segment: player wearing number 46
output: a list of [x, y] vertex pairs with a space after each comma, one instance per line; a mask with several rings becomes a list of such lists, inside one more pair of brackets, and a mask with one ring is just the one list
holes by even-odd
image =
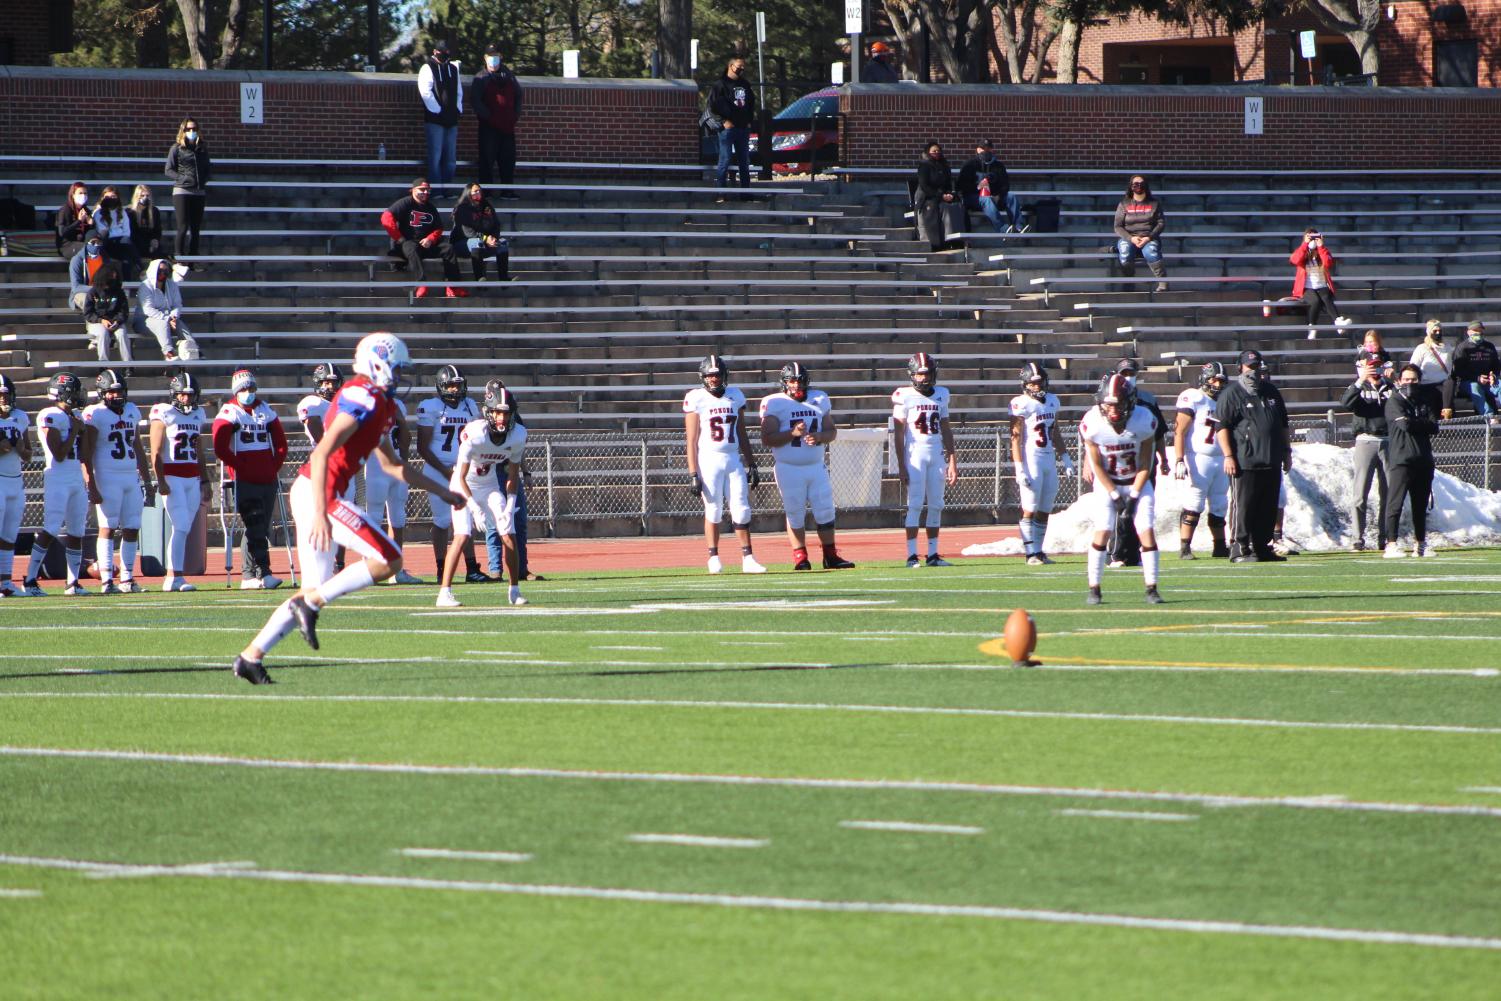
[[270, 572], [269, 545], [270, 525], [280, 488], [279, 473], [288, 453], [287, 439], [279, 418], [267, 403], [258, 399], [258, 385], [254, 373], [247, 369], [239, 369], [231, 377], [232, 399], [221, 408], [213, 423], [212, 437], [215, 454], [227, 470], [226, 476], [233, 483], [233, 500], [244, 527], [242, 547], [242, 589], [274, 589], [282, 582]]
[[[938, 553], [938, 540], [945, 488], [957, 482], [955, 447], [949, 421], [949, 390], [937, 385], [938, 366], [929, 354], [918, 351], [907, 363], [910, 385], [898, 388], [892, 395], [893, 411], [894, 448], [900, 481], [907, 489], [907, 509], [905, 523], [908, 568], [950, 566]], [[917, 553], [918, 522], [925, 504], [927, 508], [926, 530], [927, 551], [926, 560], [919, 560]]]
[[61, 533], [66, 553], [67, 583], [64, 593], [72, 597], [88, 594], [79, 582], [82, 559], [82, 537], [86, 527], [88, 496], [83, 483], [80, 460], [83, 426], [79, 412], [83, 405], [83, 386], [77, 376], [69, 372], [60, 372], [48, 382], [47, 395], [52, 404], [38, 414], [37, 423], [44, 459], [43, 528], [35, 536], [23, 588], [24, 595], [36, 597], [45, 596], [37, 582], [48, 550]]
[[29, 415], [14, 406], [16, 395], [14, 383], [6, 376], [0, 373], [0, 597], [11, 597], [17, 594], [12, 579], [16, 541], [25, 505], [25, 495], [22, 478], [23, 465], [30, 462], [31, 452], [27, 434], [30, 424]]
[[781, 392], [764, 397], [760, 406], [762, 444], [772, 449], [775, 462], [775, 478], [782, 496], [795, 570], [812, 570], [806, 546], [805, 518], [811, 505], [823, 553], [822, 564], [825, 569], [849, 569], [855, 565], [839, 556], [835, 542], [835, 509], [831, 484], [825, 465], [826, 445], [838, 436], [830, 399], [823, 391], [811, 390], [809, 372], [801, 363], [789, 362], [780, 371]]
[[1088, 605], [1100, 605], [1102, 598], [1100, 583], [1106, 560], [1106, 543], [1113, 526], [1134, 525], [1141, 543], [1146, 600], [1154, 604], [1163, 603], [1157, 589], [1159, 558], [1154, 531], [1155, 501], [1152, 476], [1158, 422], [1148, 407], [1138, 406], [1133, 381], [1122, 374], [1104, 376], [1095, 397], [1096, 405], [1087, 412], [1080, 425], [1080, 436], [1084, 441], [1094, 483], [1092, 498], [1095, 531], [1088, 557]]
[[197, 378], [184, 370], [173, 376], [169, 383], [169, 401], [152, 406], [149, 430], [153, 465], [158, 492], [163, 499], [170, 528], [165, 561], [166, 575], [161, 587], [164, 592], [197, 590], [181, 575], [185, 567], [186, 544], [191, 527], [201, 508], [209, 502], [211, 486], [204, 437], [209, 427], [206, 413], [199, 404], [201, 388]]
[[[134, 581], [134, 567], [144, 504], [153, 502], [154, 486], [144, 450], [137, 441], [141, 415], [137, 406], [127, 400], [128, 388], [125, 378], [111, 368], [98, 373], [96, 386], [99, 402], [83, 410], [82, 472], [89, 500], [95, 507], [98, 524], [97, 562], [103, 594], [136, 593], [144, 589]], [[114, 584], [114, 548], [116, 532], [121, 536], [121, 582]]]
[[1019, 372], [1023, 393], [1011, 400], [1011, 452], [1020, 499], [1021, 517], [1019, 528], [1027, 564], [1033, 566], [1053, 564], [1043, 551], [1048, 521], [1055, 505], [1059, 484], [1059, 461], [1068, 475], [1075, 475], [1074, 462], [1063, 446], [1057, 426], [1060, 403], [1057, 396], [1048, 391], [1048, 375], [1039, 363], [1030, 362]]
[[[1176, 400], [1175, 458], [1173, 478], [1189, 481], [1190, 486], [1184, 509], [1180, 514], [1180, 559], [1194, 559], [1191, 543], [1195, 529], [1206, 506], [1209, 512], [1208, 523], [1215, 558], [1227, 558], [1229, 554], [1225, 534], [1229, 497], [1229, 483], [1216, 435], [1218, 428], [1216, 400], [1228, 382], [1223, 363], [1211, 362], [1202, 365], [1197, 388], [1185, 389]], [[1184, 447], [1191, 442], [1191, 453]]]
[[690, 488], [703, 501], [705, 538], [708, 551], [708, 573], [717, 574], [723, 570], [717, 547], [726, 506], [742, 550], [742, 573], [761, 574], [766, 570], [753, 556], [750, 531], [752, 512], [749, 502], [749, 490], [760, 484], [760, 477], [744, 429], [745, 398], [740, 389], [729, 386], [730, 372], [719, 355], [711, 355], [702, 360], [697, 371], [703, 386], [688, 391], [683, 401], [686, 442], [686, 458], [690, 476]]

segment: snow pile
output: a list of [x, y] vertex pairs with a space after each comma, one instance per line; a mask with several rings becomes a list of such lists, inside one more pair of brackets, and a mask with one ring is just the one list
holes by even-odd
[[[1296, 444], [1292, 471], [1284, 477], [1287, 494], [1283, 533], [1290, 543], [1305, 551], [1336, 551], [1350, 548], [1354, 540], [1353, 449], [1323, 444]], [[1434, 483], [1434, 506], [1428, 517], [1428, 542], [1435, 546], [1501, 545], [1501, 494], [1471, 485], [1440, 471]], [[1045, 546], [1047, 552], [1082, 553], [1087, 549], [1094, 531], [1087, 491], [1084, 498], [1050, 517]], [[1156, 532], [1164, 548], [1175, 549], [1179, 521], [1188, 483], [1161, 476], [1156, 479]], [[963, 556], [1018, 555], [1021, 543], [1013, 538], [965, 547]], [[1377, 532], [1378, 500], [1374, 482], [1368, 499], [1367, 540], [1374, 547]], [[1202, 519], [1194, 540], [1195, 551], [1206, 551], [1211, 547], [1206, 523]], [[1410, 517], [1403, 513], [1403, 533], [1410, 535]]]

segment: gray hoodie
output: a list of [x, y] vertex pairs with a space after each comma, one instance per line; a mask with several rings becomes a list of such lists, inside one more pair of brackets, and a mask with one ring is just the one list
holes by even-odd
[[175, 276], [169, 275], [164, 289], [158, 289], [157, 284], [159, 269], [169, 266], [167, 260], [153, 260], [146, 269], [144, 278], [140, 285], [138, 299], [140, 307], [148, 319], [156, 318], [169, 319], [178, 317], [183, 305], [179, 284]]

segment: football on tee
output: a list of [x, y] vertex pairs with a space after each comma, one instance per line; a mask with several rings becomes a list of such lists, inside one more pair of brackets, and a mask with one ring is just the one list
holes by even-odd
[[1007, 620], [1003, 636], [1004, 648], [1014, 662], [1026, 662], [1036, 647], [1037, 633], [1035, 623], [1029, 613], [1019, 608], [1011, 613]]

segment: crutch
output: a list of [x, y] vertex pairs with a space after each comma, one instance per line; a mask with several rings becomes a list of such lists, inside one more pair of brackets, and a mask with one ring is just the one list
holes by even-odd
[[226, 513], [226, 501], [231, 481], [226, 480], [225, 468], [221, 461], [220, 468], [220, 480], [218, 492], [218, 501], [219, 515], [224, 546], [224, 570], [226, 577], [226, 589], [231, 588], [233, 552], [233, 516]]
[[288, 516], [288, 507], [279, 474], [277, 480], [277, 491], [278, 509], [284, 542], [287, 552], [291, 587], [298, 587], [297, 571], [292, 546], [292, 537], [295, 532], [295, 528]]

